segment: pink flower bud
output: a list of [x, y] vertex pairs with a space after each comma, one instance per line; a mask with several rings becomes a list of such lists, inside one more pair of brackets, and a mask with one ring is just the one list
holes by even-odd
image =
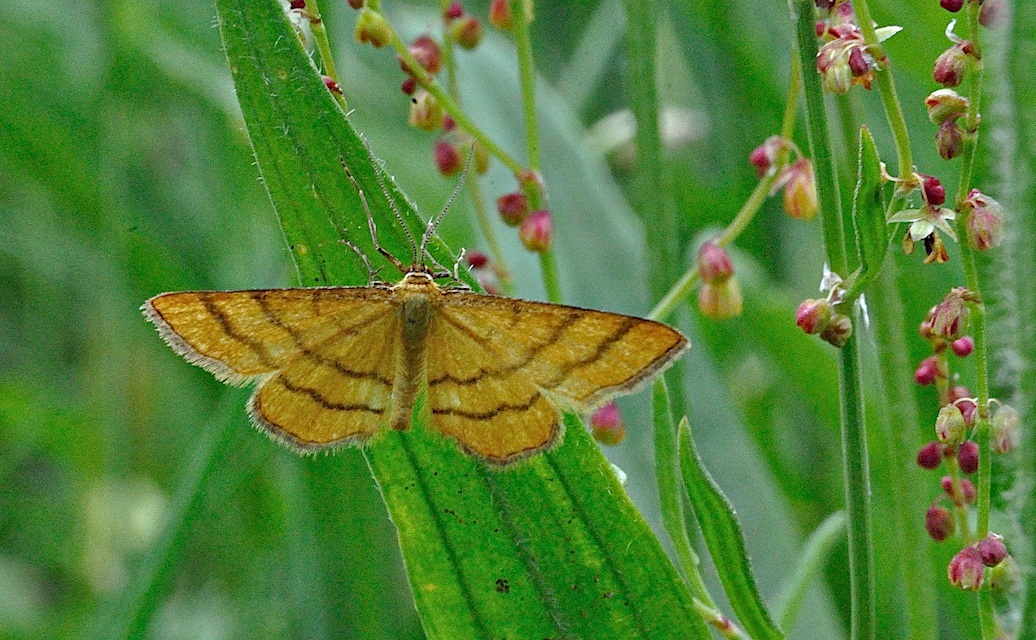
[[767, 174], [771, 169], [775, 163], [779, 154], [789, 146], [788, 141], [777, 135], [769, 137], [760, 145], [753, 150], [749, 157], [750, 163], [755, 166], [758, 174], [761, 177]]
[[947, 87], [955, 87], [960, 85], [968, 65], [967, 47], [973, 49], [973, 46], [968, 40], [951, 46], [936, 59], [933, 70], [933, 76], [935, 81]]
[[917, 457], [917, 464], [922, 468], [930, 470], [936, 469], [942, 463], [944, 449], [944, 445], [937, 441], [931, 441], [919, 450]]
[[846, 315], [834, 312], [829, 323], [820, 333], [820, 338], [835, 347], [840, 348], [845, 345], [852, 333], [853, 328], [851, 318]]
[[976, 590], [981, 587], [984, 577], [984, 565], [978, 550], [971, 545], [963, 549], [954, 556], [948, 566], [948, 577], [952, 585], [965, 590]]
[[946, 10], [954, 13], [958, 12], [962, 9], [965, 0], [940, 0], [940, 6]]
[[492, 0], [489, 12], [489, 23], [494, 27], [502, 31], [510, 31], [513, 25], [513, 17], [510, 6], [509, 0]]
[[975, 545], [978, 552], [984, 565], [988, 567], [994, 567], [1000, 564], [1008, 555], [1006, 547], [1001, 536], [991, 533], [987, 537], [981, 540]]
[[969, 246], [976, 250], [987, 250], [995, 248], [1001, 243], [1003, 238], [1004, 218], [1003, 208], [997, 201], [975, 189], [971, 191], [962, 208], [968, 215], [965, 225], [965, 232]]
[[925, 102], [930, 120], [937, 125], [941, 125], [949, 120], [954, 120], [965, 115], [970, 101], [953, 90], [944, 88], [934, 91], [926, 98]]
[[289, 4], [289, 10], [300, 10], [305, 9], [306, 4], [304, 0], [292, 0]]
[[458, 149], [451, 143], [445, 140], [439, 139], [435, 144], [433, 150], [434, 159], [437, 169], [443, 176], [448, 177], [456, 175], [463, 167], [461, 155]]
[[454, 1], [449, 4], [443, 12], [443, 17], [446, 22], [450, 22], [464, 15], [464, 10], [460, 2]]
[[416, 79], [412, 76], [407, 76], [401, 84], [401, 91], [406, 95], [412, 96], [415, 92], [417, 88], [417, 83]]
[[976, 492], [974, 484], [969, 480], [965, 478], [959, 480], [960, 490], [960, 494], [957, 494], [952, 477], [947, 475], [941, 479], [941, 485], [945, 493], [948, 495], [955, 505], [962, 506], [974, 503], [976, 498]]
[[528, 200], [526, 195], [521, 192], [512, 192], [501, 196], [496, 201], [497, 209], [504, 222], [510, 226], [516, 226], [522, 223], [528, 214]]
[[941, 366], [938, 357], [934, 356], [930, 356], [921, 361], [915, 372], [914, 377], [916, 383], [922, 386], [932, 385], [944, 375], [941, 370]]
[[982, 26], [991, 29], [996, 29], [1004, 25], [1006, 21], [1006, 7], [1003, 0], [986, 0], [980, 5], [979, 21]]
[[394, 37], [394, 32], [390, 24], [382, 14], [364, 6], [358, 15], [355, 32], [355, 39], [361, 43], [368, 43], [376, 48], [380, 48], [392, 42]]
[[967, 474], [973, 474], [977, 471], [979, 463], [979, 448], [976, 442], [970, 441], [964, 441], [958, 446], [957, 456], [958, 462], [962, 471]]
[[952, 159], [958, 156], [962, 150], [963, 146], [963, 128], [958, 124], [956, 120], [946, 120], [939, 128], [936, 135], [936, 143], [937, 149], [941, 157], [946, 160]]
[[734, 272], [730, 256], [725, 249], [710, 241], [703, 244], [699, 250], [697, 260], [697, 265], [702, 282], [710, 284], [720, 284], [730, 278]]
[[783, 208], [790, 217], [797, 219], [810, 220], [814, 218], [819, 209], [818, 200], [812, 163], [807, 158], [801, 158], [787, 168], [787, 180], [784, 187]]
[[937, 542], [941, 542], [954, 533], [955, 529], [955, 519], [952, 512], [945, 507], [933, 504], [927, 511], [925, 521], [925, 526], [931, 538]]
[[964, 336], [951, 343], [951, 349], [956, 356], [963, 358], [971, 354], [974, 349], [974, 339], [970, 336]]
[[490, 259], [488, 255], [480, 251], [474, 250], [465, 253], [465, 260], [471, 269], [476, 270], [488, 268], [490, 264]]
[[941, 408], [936, 420], [935, 427], [936, 436], [939, 441], [945, 444], [952, 445], [956, 445], [962, 442], [965, 438], [966, 426], [965, 421], [960, 409], [954, 404], [947, 404]]
[[945, 202], [946, 196], [946, 192], [945, 188], [938, 179], [932, 176], [927, 176], [923, 182], [922, 193], [924, 201], [931, 207], [939, 207]]
[[1020, 437], [1020, 416], [1014, 408], [1002, 403], [992, 417], [991, 424], [992, 447], [994, 452], [1001, 454], [1009, 452], [1015, 449]]
[[543, 209], [531, 212], [520, 225], [519, 236], [525, 247], [531, 251], [542, 253], [548, 250], [552, 242], [553, 228], [551, 215], [548, 210]]
[[593, 413], [590, 419], [591, 429], [595, 439], [602, 444], [614, 446], [622, 442], [626, 434], [626, 429], [618, 405], [614, 402], [610, 402]]
[[330, 77], [322, 74], [321, 78], [324, 83], [326, 88], [333, 94], [338, 95], [342, 95], [342, 91], [339, 84]]
[[411, 126], [426, 131], [432, 131], [440, 128], [443, 121], [443, 113], [442, 108], [437, 99], [425, 90], [416, 91], [412, 101], [408, 117], [408, 121]]
[[461, 47], [467, 50], [473, 50], [480, 42], [483, 35], [483, 29], [481, 21], [471, 15], [454, 21], [450, 24], [448, 32], [449, 36]]
[[698, 292], [698, 301], [699, 309], [703, 316], [715, 320], [724, 320], [740, 315], [743, 307], [743, 301], [740, 287], [735, 277], [731, 277], [720, 283], [703, 283]]
[[811, 335], [819, 333], [827, 327], [831, 319], [832, 312], [830, 305], [826, 299], [808, 299], [801, 303], [796, 313], [796, 325], [806, 333]]
[[970, 314], [965, 299], [966, 290], [962, 288], [954, 288], [934, 309], [931, 315], [932, 319], [932, 330], [933, 334], [946, 340], [953, 341], [963, 336], [968, 329]]
[[[414, 58], [429, 74], [434, 75], [441, 69], [441, 54], [439, 46], [429, 35], [422, 35], [417, 38], [408, 46], [408, 50]], [[401, 59], [398, 60], [403, 71], [409, 74], [414, 75], [407, 62]]]

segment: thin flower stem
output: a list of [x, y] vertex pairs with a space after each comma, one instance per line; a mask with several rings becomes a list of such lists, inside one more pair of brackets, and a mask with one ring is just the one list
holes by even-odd
[[[322, 20], [317, 0], [307, 0], [306, 11], [313, 17], [309, 22], [323, 67], [324, 74], [330, 78], [340, 87], [342, 86], [333, 58], [326, 29]], [[338, 92], [330, 92], [344, 112], [348, 112], [348, 106], [343, 94]]]
[[[511, 295], [513, 291], [513, 282], [500, 243], [492, 226], [482, 193], [478, 171], [470, 171], [467, 177], [467, 187], [471, 195], [471, 200], [476, 221], [485, 241], [496, 270], [498, 280], [504, 295]], [[458, 107], [462, 107], [456, 69], [454, 43], [451, 38], [444, 37], [442, 47], [443, 67], [446, 71], [448, 93], [454, 98]], [[440, 0], [440, 7], [443, 13], [450, 4], [450, 0]]]
[[526, 2], [522, 0], [510, 0], [513, 19], [512, 33], [516, 46], [522, 97], [529, 168], [538, 171], [540, 167], [538, 132], [535, 95], [535, 68], [529, 29], [530, 16], [526, 15]]
[[905, 180], [910, 178], [914, 171], [910, 141], [906, 122], [897, 93], [887, 54], [878, 39], [873, 20], [866, 0], [854, 0], [853, 5], [863, 37], [872, 56], [878, 61], [882, 68], [875, 79], [893, 138], [897, 154], [899, 177]]

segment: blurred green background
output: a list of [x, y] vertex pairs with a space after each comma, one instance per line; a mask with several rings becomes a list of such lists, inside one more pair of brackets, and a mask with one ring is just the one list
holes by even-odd
[[[0, 246], [0, 638], [104, 636], [135, 611], [153, 612], [146, 634], [154, 638], [333, 637], [422, 637], [385, 509], [355, 450], [300, 460], [248, 427], [242, 408], [247, 392], [228, 389], [166, 348], [137, 310], [146, 298], [168, 290], [253, 288], [296, 285], [293, 266], [252, 158], [209, 3], [184, 0], [107, 2], [14, 0], [0, 5]], [[822, 264], [819, 225], [790, 221], [773, 200], [738, 243], [734, 258], [745, 293], [745, 316], [721, 326], [699, 319], [689, 303], [676, 320], [696, 344], [685, 361], [691, 418], [706, 462], [739, 511], [763, 593], [773, 601], [809, 530], [841, 503], [835, 368], [831, 351], [796, 331], [791, 319], [799, 300], [816, 295]], [[649, 310], [642, 230], [626, 197], [630, 156], [621, 1], [538, 2], [532, 33], [542, 79], [539, 92], [544, 172], [557, 222], [556, 242], [566, 302], [640, 314]], [[659, 90], [672, 122], [668, 188], [681, 206], [679, 235], [690, 262], [697, 242], [730, 220], [757, 181], [748, 152], [779, 128], [790, 63], [790, 22], [784, 2], [671, 1], [659, 26]], [[352, 38], [354, 13], [342, 2], [323, 1], [324, 15], [354, 123], [425, 216], [437, 211], [454, 185], [434, 172], [431, 135], [407, 127], [401, 74], [391, 54], [357, 45]], [[955, 185], [957, 164], [939, 161], [923, 106], [933, 60], [948, 44], [942, 33], [949, 17], [934, 0], [871, 2], [878, 24], [900, 24], [905, 30], [888, 43], [919, 169]], [[495, 32], [477, 50], [458, 54], [464, 103], [475, 120], [519, 158], [524, 145], [512, 46]], [[646, 397], [623, 401], [630, 438], [606, 454], [629, 475], [627, 490], [658, 532]], [[928, 354], [912, 328], [960, 277], [956, 263], [926, 268], [897, 252], [912, 364]], [[835, 559], [827, 582], [812, 589], [793, 638], [841, 637], [846, 612]], [[927, 547], [916, 552], [930, 560], [946, 637], [968, 637], [971, 598], [945, 588], [944, 566], [954, 549]], [[513, 231], [497, 225], [520, 297], [543, 298], [537, 262], [522, 249]], [[386, 1], [386, 11], [408, 38], [434, 24], [435, 4]], [[840, 108], [869, 122], [884, 156], [892, 155], [876, 96], [857, 90]], [[484, 248], [465, 202], [445, 222], [442, 235], [454, 247]], [[890, 638], [902, 637], [894, 584], [880, 583], [879, 618]], [[875, 501], [878, 554], [886, 559], [893, 551], [879, 469]], [[918, 446], [928, 439], [935, 393], [921, 389], [922, 424], [899, 425]], [[198, 449], [231, 438], [230, 456], [209, 472], [197, 468]], [[488, 200], [515, 188], [513, 177], [496, 165], [481, 183]], [[1000, 158], [984, 153], [976, 182], [996, 194], [989, 170]], [[187, 530], [164, 534], [164, 524], [187, 507], [194, 515]], [[184, 486], [204, 477], [199, 502], [183, 505]], [[914, 451], [897, 451], [887, 459], [906, 463], [885, 473], [906, 475]], [[851, 188], [855, 159], [843, 152], [844, 188]], [[937, 496], [936, 479], [920, 475], [919, 494]], [[485, 16], [487, 2], [467, 2], [468, 11]], [[871, 338], [864, 357], [872, 369], [877, 353]], [[896, 562], [879, 560], [879, 581]]]

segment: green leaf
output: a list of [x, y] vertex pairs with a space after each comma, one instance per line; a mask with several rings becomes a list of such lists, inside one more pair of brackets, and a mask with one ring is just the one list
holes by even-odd
[[[465, 638], [612, 637], [637, 638], [708, 637], [694, 632], [697, 618], [691, 599], [657, 539], [629, 500], [610, 467], [577, 417], [565, 416], [567, 436], [556, 449], [505, 469], [494, 469], [461, 452], [451, 441], [427, 432], [419, 421], [411, 431], [386, 433], [364, 452], [397, 531], [417, 608], [429, 637]], [[344, 236], [368, 254], [371, 244], [360, 199], [344, 173], [343, 163], [364, 191], [378, 225], [379, 243], [406, 262], [411, 250], [404, 231], [387, 209], [365, 146], [328, 93], [276, 1], [217, 0], [220, 26], [248, 130], [262, 173], [304, 284], [355, 284], [366, 280], [362, 261], [338, 242]], [[388, 185], [412, 236], [421, 234], [424, 224], [401, 194]], [[438, 260], [450, 265], [448, 251], [441, 244], [432, 249]], [[342, 543], [363, 545], [362, 539]]]
[[683, 418], [679, 427], [680, 463], [684, 484], [707, 546], [730, 603], [740, 622], [749, 636], [757, 640], [780, 639], [784, 637], [771, 618], [762, 599], [752, 573], [747, 549], [742, 531], [733, 508], [704, 466], [695, 449], [687, 419]]
[[885, 205], [882, 187], [881, 166], [876, 147], [867, 127], [863, 126], [860, 131], [858, 162], [858, 178], [854, 194], [852, 217], [860, 263], [858, 275], [853, 285], [854, 291], [861, 292], [875, 278], [889, 248], [888, 227], [885, 217]]

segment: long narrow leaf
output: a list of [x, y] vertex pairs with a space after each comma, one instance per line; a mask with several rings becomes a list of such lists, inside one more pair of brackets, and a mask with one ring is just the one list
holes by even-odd
[[[429, 637], [613, 637], [636, 638], [703, 637], [688, 631], [696, 618], [689, 595], [655, 537], [629, 501], [610, 468], [577, 418], [568, 416], [565, 442], [553, 451], [503, 471], [488, 468], [439, 436], [427, 434], [420, 424], [407, 433], [389, 432], [366, 450], [366, 456], [397, 530], [417, 606]], [[275, 0], [218, 0], [220, 26], [252, 144], [304, 284], [355, 284], [364, 280], [362, 262], [337, 242], [344, 236], [362, 249], [371, 245], [358, 195], [344, 174], [343, 163], [367, 195], [377, 221], [380, 243], [406, 262], [412, 251], [387, 209], [363, 143], [328, 94]], [[391, 185], [392, 194], [413, 234], [424, 224]], [[435, 255], [450, 263], [441, 245]]]
[[756, 585], [742, 531], [732, 506], [703, 465], [694, 447], [688, 422], [685, 417], [679, 427], [680, 464], [684, 483], [702, 533], [727, 596], [740, 622], [751, 637], [757, 640], [778, 640], [784, 637], [771, 618]]

